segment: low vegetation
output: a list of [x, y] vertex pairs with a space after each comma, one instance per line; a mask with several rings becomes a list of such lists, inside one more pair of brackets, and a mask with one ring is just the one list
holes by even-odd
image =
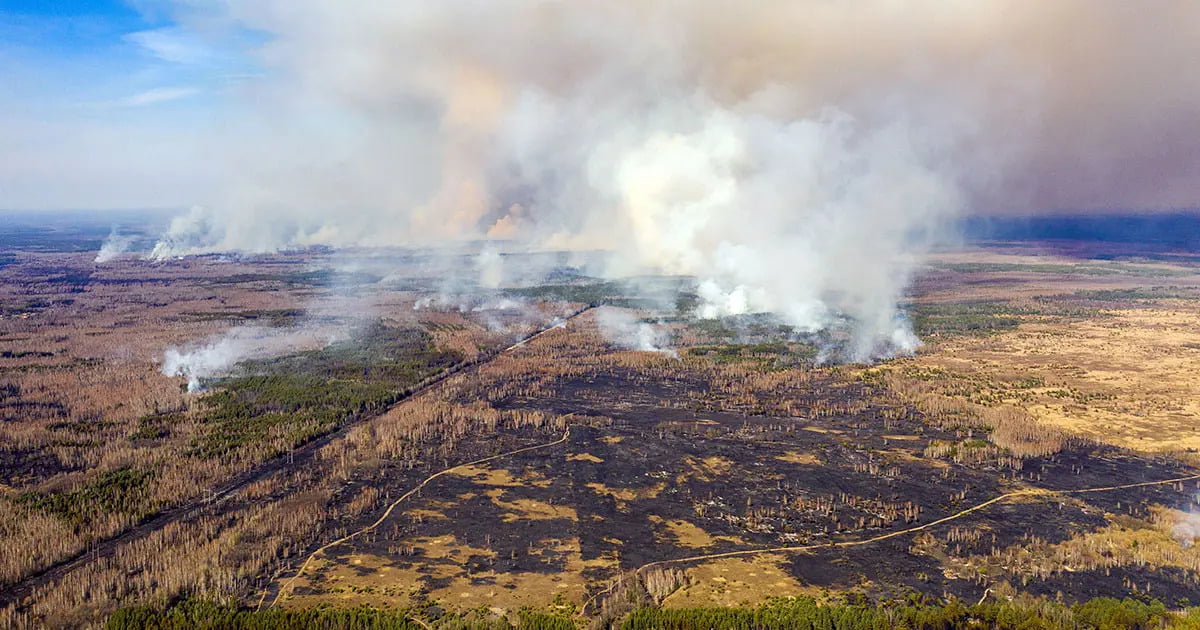
[[64, 520], [74, 527], [79, 527], [100, 516], [112, 514], [128, 514], [132, 520], [137, 520], [151, 512], [154, 507], [148, 499], [146, 489], [153, 477], [154, 471], [127, 467], [111, 471], [71, 491], [52, 493], [36, 491], [27, 491], [16, 496], [15, 503]]
[[734, 344], [698, 346], [687, 349], [687, 355], [695, 357], [702, 357], [719, 364], [746, 364], [765, 371], [775, 371], [811, 365], [818, 353], [818, 348], [808, 344], [779, 342], [775, 341], [750, 344]]
[[[724, 607], [679, 609], [641, 608], [611, 622], [611, 627], [628, 630], [885, 630], [900, 628], [912, 630], [941, 630], [979, 628], [1002, 630], [1148, 630], [1162, 628], [1192, 628], [1200, 616], [1170, 614], [1161, 602], [1130, 599], [1098, 598], [1073, 606], [1038, 600], [968, 605], [956, 600], [943, 603], [921, 602], [919, 596], [910, 601], [879, 603], [820, 603], [808, 598], [777, 598], [757, 607]], [[577, 630], [584, 625], [580, 618], [523, 610], [509, 618], [484, 611], [461, 614], [431, 613], [431, 609], [323, 608], [300, 610], [250, 610], [198, 600], [187, 600], [170, 607], [139, 606], [121, 609], [108, 619], [108, 630], [182, 630], [187, 629], [288, 630], [429, 630]]]
[[110, 617], [107, 623], [108, 630], [429, 630], [432, 626], [442, 630], [578, 630], [579, 624], [570, 617], [523, 610], [510, 619], [483, 612], [460, 614], [445, 614], [438, 612], [434, 622], [412, 620], [430, 614], [429, 610], [383, 609], [367, 607], [339, 608], [321, 607], [304, 610], [252, 610], [200, 600], [190, 599], [164, 609], [148, 606], [129, 607], [119, 610]]
[[915, 333], [923, 338], [951, 335], [989, 335], [1016, 328], [1020, 323], [1021, 309], [1014, 309], [1013, 305], [1003, 302], [978, 301], [972, 302], [938, 303], [923, 303], [914, 307], [912, 317]]
[[635, 611], [619, 625], [622, 630], [771, 630], [780, 629], [879, 630], [899, 628], [914, 630], [935, 630], [969, 628], [991, 628], [997, 630], [1062, 629], [1147, 630], [1169, 626], [1190, 627], [1192, 617], [1182, 619], [1169, 616], [1164, 606], [1158, 602], [1146, 602], [1130, 599], [1098, 598], [1073, 607], [1049, 602], [1011, 602], [968, 605], [956, 600], [941, 604], [898, 602], [881, 605], [857, 604], [819, 604], [812, 599], [776, 599], [756, 608], [644, 609]]
[[[0, 610], [0, 626], [281, 628], [285, 627], [564, 630], [593, 623], [574, 612], [601, 613], [609, 626], [630, 628], [1134, 628], [1184, 624], [1186, 619], [1149, 600], [1095, 600], [1076, 606], [1023, 599], [1033, 591], [1070, 603], [1092, 593], [1148, 593], [1181, 608], [1200, 600], [1200, 565], [1167, 532], [1136, 529], [1159, 506], [1182, 506], [1193, 485], [999, 503], [949, 524], [851, 549], [828, 544], [872, 539], [946, 517], [1014, 489], [1083, 487], [1184, 476], [1184, 462], [1103, 447], [1042, 423], [1027, 408], [1039, 404], [1071, 409], [1121, 404], [1130, 393], [1086, 385], [1071, 360], [1038, 356], [1070, 324], [1116, 326], [1129, 309], [1180, 310], [1160, 326], [1190, 321], [1194, 288], [1127, 287], [1136, 274], [1078, 274], [1051, 299], [1032, 289], [1015, 299], [986, 282], [916, 299], [909, 313], [927, 345], [915, 356], [868, 366], [826, 365], [817, 349], [837, 349], [838, 334], [810, 338], [762, 315], [695, 320], [695, 295], [652, 303], [634, 286], [569, 277], [561, 284], [510, 290], [524, 309], [476, 315], [467, 307], [413, 307], [422, 294], [373, 284], [370, 311], [388, 316], [345, 343], [244, 364], [230, 375], [203, 381], [208, 393], [187, 395], [150, 360], [167, 347], [201, 343], [234, 325], [289, 326], [311, 322], [297, 304], [377, 277], [315, 272], [301, 256], [255, 261], [184, 260], [96, 266], [90, 254], [24, 253], [0, 272], [21, 282], [0, 283], [0, 547], [0, 588], [21, 586], [67, 558], [83, 559]], [[676, 353], [624, 351], [586, 315], [482, 364], [473, 363], [582, 303], [650, 307], [631, 316], [656, 327]], [[738, 564], [683, 563], [642, 575], [644, 595], [623, 602], [599, 596], [624, 571], [651, 562], [785, 545], [814, 548]], [[551, 442], [557, 446], [438, 477], [392, 511], [387, 508], [424, 480], [454, 465]], [[355, 532], [364, 532], [320, 555], [289, 591], [279, 588], [315, 550]], [[888, 599], [907, 588], [973, 603], [989, 588], [984, 604]], [[872, 601], [834, 602], [839, 584], [870, 585]], [[472, 366], [396, 405], [432, 375], [465, 362]], [[815, 593], [831, 584], [820, 600], [779, 600], [755, 609], [766, 593]], [[1013, 355], [1029, 361], [1006, 372], [975, 373], [963, 365], [993, 366]], [[1170, 349], [1193, 356], [1200, 337], [1172, 336]], [[1108, 513], [1130, 519], [1127, 531], [1111, 526]], [[761, 581], [735, 586], [751, 565]], [[484, 604], [509, 611], [505, 618], [474, 608]], [[1024, 340], [1030, 351], [1008, 352], [1013, 340]], [[561, 614], [515, 613], [524, 605]], [[689, 281], [668, 277], [669, 295]]]

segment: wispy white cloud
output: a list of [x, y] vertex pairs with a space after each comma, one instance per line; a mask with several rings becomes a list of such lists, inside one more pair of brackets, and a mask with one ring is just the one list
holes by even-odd
[[178, 27], [163, 28], [139, 31], [125, 35], [124, 40], [137, 45], [156, 57], [169, 62], [190, 65], [212, 62], [216, 56], [213, 50], [193, 34]]
[[149, 89], [115, 101], [113, 104], [130, 107], [137, 107], [146, 106], [185, 99], [200, 94], [202, 90], [194, 87], [162, 87]]
[[236, 36], [206, 22], [204, 28], [171, 26], [170, 0], [146, 0], [164, 6], [150, 19], [137, 19], [137, 14], [107, 15], [100, 6], [120, 3], [94, 3], [100, 12], [71, 18], [54, 15], [0, 18], [0, 175], [0, 208], [40, 209], [148, 207], [187, 207], [207, 200], [224, 163], [202, 159], [218, 142], [213, 120], [239, 120], [237, 108], [229, 105], [230, 74], [255, 72]]

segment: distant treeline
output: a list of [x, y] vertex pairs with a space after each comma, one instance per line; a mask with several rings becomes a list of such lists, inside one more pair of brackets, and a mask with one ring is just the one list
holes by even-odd
[[1067, 214], [1032, 216], [975, 216], [963, 219], [960, 230], [971, 240], [997, 240], [1020, 241], [1066, 240], [1129, 244], [1141, 244], [1194, 249], [1200, 246], [1200, 212], [1185, 212], [1114, 214]]
[[513, 622], [498, 616], [467, 615], [439, 615], [437, 621], [412, 622], [412, 613], [404, 609], [377, 609], [368, 607], [342, 608], [321, 607], [303, 610], [252, 610], [198, 600], [188, 600], [163, 610], [149, 605], [120, 609], [108, 619], [107, 629], [112, 630], [427, 630], [432, 626], [442, 630], [577, 630], [577, 624], [569, 617], [526, 611], [521, 611]]
[[630, 614], [620, 625], [621, 630], [808, 630], [947, 630], [963, 628], [985, 628], [997, 630], [1066, 630], [1087, 629], [1116, 630], [1161, 628], [1171, 622], [1186, 622], [1186, 618], [1171, 615], [1161, 603], [1130, 599], [1098, 598], [1073, 607], [1047, 602], [1023, 604], [1011, 602], [982, 604], [970, 606], [956, 600], [941, 604], [845, 604], [821, 605], [810, 599], [789, 599], [778, 599], [757, 608], [641, 609]]
[[[1200, 616], [1170, 613], [1160, 602], [1130, 599], [1098, 598], [1071, 607], [1053, 602], [965, 604], [956, 600], [940, 604], [895, 603], [875, 605], [866, 603], [820, 604], [811, 599], [778, 598], [756, 608], [639, 609], [614, 624], [622, 630], [948, 630], [963, 628], [986, 628], [1000, 630], [1129, 630], [1200, 627]], [[421, 623], [412, 621], [413, 611], [403, 609], [341, 608], [322, 607], [304, 610], [250, 610], [191, 599], [166, 609], [144, 606], [121, 609], [109, 619], [109, 630], [173, 630], [194, 629], [276, 630], [291, 629], [377, 630], [577, 630], [589, 625], [583, 620], [562, 615], [523, 611], [512, 619], [475, 612], [467, 615], [423, 614]]]

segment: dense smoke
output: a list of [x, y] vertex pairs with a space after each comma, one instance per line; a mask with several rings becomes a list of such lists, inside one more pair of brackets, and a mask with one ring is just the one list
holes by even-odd
[[351, 329], [345, 325], [321, 326], [309, 325], [290, 328], [275, 328], [255, 326], [235, 327], [202, 343], [183, 347], [168, 348], [165, 352], [161, 367], [162, 374], [171, 377], [181, 376], [187, 378], [187, 388], [189, 392], [197, 392], [203, 389], [202, 379], [227, 375], [232, 372], [237, 364], [243, 361], [272, 357], [292, 352], [319, 348], [349, 336]]
[[118, 229], [114, 227], [107, 238], [103, 242], [94, 260], [95, 263], [106, 263], [115, 260], [130, 250], [136, 241], [135, 237], [131, 235], [121, 234]]
[[1178, 541], [1183, 547], [1192, 547], [1195, 543], [1196, 539], [1200, 538], [1200, 514], [1193, 511], [1188, 511], [1172, 510], [1170, 513], [1174, 520], [1171, 531], [1172, 537]]
[[[269, 77], [243, 88], [258, 108], [229, 124], [228, 179], [220, 194], [176, 220], [156, 249], [158, 257], [219, 249], [259, 252], [317, 244], [348, 246], [415, 244], [485, 237], [510, 240], [531, 248], [614, 250], [612, 274], [655, 271], [698, 278], [703, 316], [773, 311], [804, 332], [844, 326], [854, 333], [849, 355], [859, 359], [912, 349], [917, 342], [896, 306], [921, 255], [964, 208], [1166, 206], [1197, 202], [1200, 149], [1181, 130], [1200, 126], [1200, 78], [1170, 70], [1200, 52], [1200, 18], [1189, 2], [1126, 3], [1110, 0], [925, 2], [782, 0], [736, 3], [720, 0], [535, 0], [341, 3], [330, 0], [231, 0], [208, 12], [187, 1], [185, 18], [211, 32], [222, 21], [267, 35], [260, 53]], [[483, 285], [502, 278], [501, 258], [487, 252], [479, 261]]]
[[677, 353], [669, 347], [670, 339], [669, 333], [661, 327], [638, 319], [630, 312], [624, 309], [609, 307], [604, 307], [595, 311], [595, 320], [600, 332], [609, 340], [621, 348], [649, 352], [658, 352], [677, 357]]

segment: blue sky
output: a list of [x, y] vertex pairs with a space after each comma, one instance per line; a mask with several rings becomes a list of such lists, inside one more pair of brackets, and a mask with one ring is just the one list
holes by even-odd
[[258, 72], [246, 51], [256, 42], [254, 36], [227, 25], [212, 25], [205, 31], [182, 27], [175, 22], [173, 4], [143, 0], [139, 2], [67, 0], [0, 0], [0, 54], [5, 70], [39, 74], [41, 78], [33, 87], [64, 88], [63, 97], [73, 93], [102, 95], [129, 89], [160, 89], [173, 86], [194, 88], [197, 94], [217, 89], [231, 77]]
[[250, 56], [256, 39], [232, 27], [184, 28], [175, 22], [176, 8], [168, 3], [143, 1], [131, 3], [109, 0], [0, 0], [0, 209], [187, 206], [211, 177], [203, 165], [204, 138], [221, 120], [231, 88], [261, 73]]

